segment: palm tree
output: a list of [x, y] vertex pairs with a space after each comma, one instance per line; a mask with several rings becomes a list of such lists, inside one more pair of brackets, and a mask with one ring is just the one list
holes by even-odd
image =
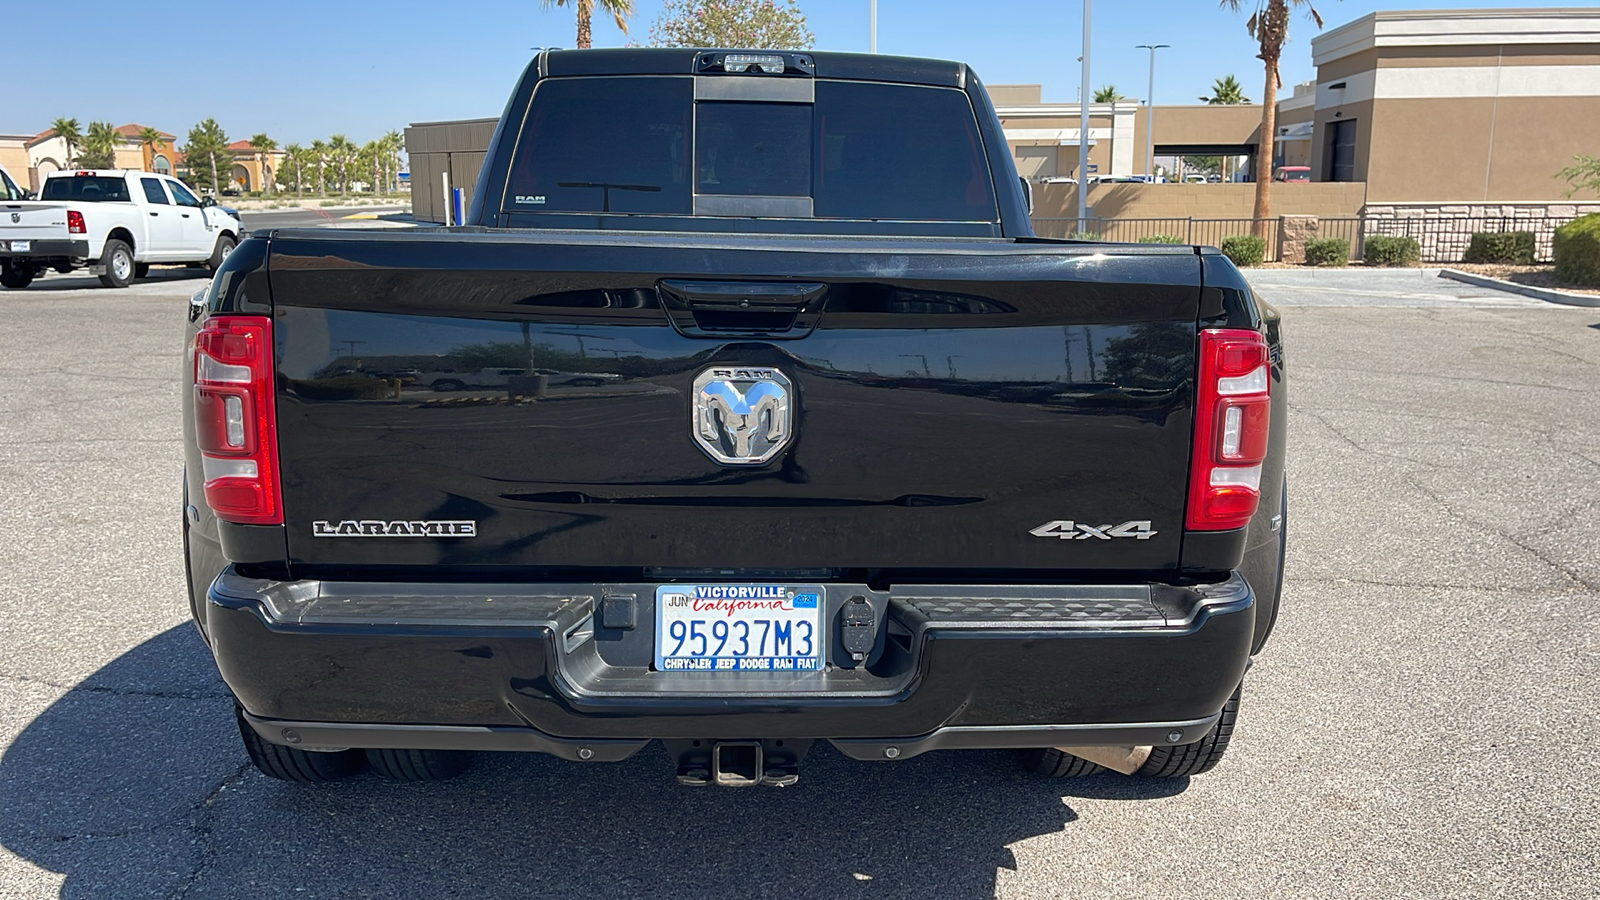
[[154, 157], [166, 145], [162, 133], [153, 127], [145, 126], [140, 131], [137, 137], [143, 152], [146, 171], [154, 171]]
[[1109, 84], [1093, 92], [1093, 103], [1114, 103], [1118, 101], [1128, 99], [1123, 95], [1121, 95], [1113, 84]]
[[399, 132], [391, 130], [380, 139], [385, 151], [384, 166], [384, 189], [386, 193], [394, 190], [398, 172], [399, 154], [404, 148], [404, 138]]
[[249, 143], [255, 154], [259, 169], [261, 181], [266, 192], [271, 194], [274, 178], [267, 173], [271, 150], [277, 150], [277, 142], [265, 133], [258, 133], [249, 138]]
[[115, 166], [115, 154], [120, 135], [109, 122], [96, 121], [90, 123], [82, 139], [84, 154], [88, 161], [83, 164], [90, 168], [111, 168]]
[[328, 143], [328, 149], [337, 168], [341, 194], [347, 194], [349, 190], [348, 165], [355, 147], [343, 133], [330, 136]]
[[302, 183], [302, 174], [303, 156], [306, 151], [299, 144], [292, 143], [285, 146], [285, 162], [293, 166], [295, 190], [297, 196], [303, 196]]
[[326, 177], [325, 170], [328, 159], [328, 146], [323, 140], [317, 139], [310, 144], [310, 151], [316, 155], [318, 174], [318, 195], [326, 197]]
[[598, 6], [602, 11], [612, 15], [619, 29], [627, 33], [626, 18], [634, 13], [633, 0], [540, 0], [544, 8], [576, 6], [577, 22], [576, 47], [580, 49], [587, 49], [591, 48], [593, 10]]
[[1235, 77], [1231, 74], [1222, 78], [1215, 79], [1211, 95], [1198, 97], [1201, 101], [1211, 105], [1243, 105], [1251, 102], [1243, 93], [1242, 87]]
[[61, 138], [66, 146], [66, 158], [63, 162], [63, 167], [71, 167], [76, 159], [76, 151], [82, 141], [82, 133], [80, 129], [80, 124], [76, 118], [57, 118], [50, 125], [56, 136]]
[[[1290, 8], [1304, 6], [1310, 19], [1321, 29], [1324, 21], [1308, 0], [1255, 0], [1256, 8], [1246, 25], [1248, 33], [1258, 42], [1265, 72], [1261, 134], [1265, 146], [1258, 150], [1258, 157], [1264, 153], [1267, 164], [1257, 163], [1255, 173], [1256, 187], [1253, 217], [1257, 220], [1253, 229], [1257, 236], [1266, 237], [1266, 220], [1270, 215], [1271, 155], [1275, 124], [1276, 93], [1281, 84], [1279, 65], [1282, 49], [1288, 38]], [[1221, 0], [1221, 4], [1237, 12], [1241, 8], [1242, 0]]]

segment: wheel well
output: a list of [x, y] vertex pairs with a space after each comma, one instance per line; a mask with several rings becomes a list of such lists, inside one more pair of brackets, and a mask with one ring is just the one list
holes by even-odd
[[107, 235], [106, 240], [120, 240], [127, 244], [130, 249], [134, 249], [136, 245], [133, 237], [130, 232], [123, 228], [115, 228]]

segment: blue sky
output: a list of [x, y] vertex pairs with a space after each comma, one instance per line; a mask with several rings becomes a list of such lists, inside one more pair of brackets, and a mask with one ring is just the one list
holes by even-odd
[[[498, 115], [533, 46], [574, 46], [573, 11], [543, 9], [537, 0], [485, 0], [457, 3], [275, 0], [271, 3], [163, 2], [163, 17], [148, 22], [162, 39], [143, 46], [144, 25], [128, 19], [127, 4], [81, 0], [66, 17], [39, 3], [7, 14], [6, 85], [0, 100], [0, 133], [35, 133], [57, 116], [148, 124], [183, 136], [194, 122], [212, 115], [234, 140], [264, 130], [284, 144], [341, 132], [360, 142], [411, 122]], [[879, 52], [956, 59], [972, 64], [987, 84], [1042, 82], [1046, 101], [1073, 101], [1077, 94], [1081, 7], [1075, 0], [991, 0], [985, 4], [947, 0], [879, 0]], [[1192, 103], [1216, 77], [1234, 73], [1257, 100], [1264, 75], [1244, 26], [1249, 11], [1231, 12], [1207, 0], [1100, 0], [1095, 9], [1091, 58], [1095, 88], [1112, 82], [1127, 96], [1143, 98], [1147, 91], [1147, 56], [1137, 43], [1170, 43], [1159, 56], [1155, 98], [1158, 103]], [[868, 39], [868, 0], [800, 0], [821, 50], [866, 51]], [[1471, 0], [1325, 0], [1316, 4], [1330, 29], [1376, 9], [1594, 5], [1543, 0], [1525, 4]], [[1316, 26], [1297, 14], [1282, 69], [1285, 87], [1314, 76], [1308, 47]], [[662, 0], [636, 0], [631, 35], [643, 43]], [[595, 46], [621, 46], [628, 40], [607, 17], [596, 16]], [[74, 29], [73, 23], [118, 22], [130, 27]]]

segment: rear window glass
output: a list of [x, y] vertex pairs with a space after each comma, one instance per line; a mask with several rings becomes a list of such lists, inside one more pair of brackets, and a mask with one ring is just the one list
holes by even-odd
[[703, 194], [809, 196], [812, 188], [812, 108], [811, 104], [728, 102], [699, 102], [696, 111], [697, 192]]
[[169, 205], [167, 197], [159, 179], [153, 178], [140, 178], [141, 184], [147, 201], [152, 204]]
[[42, 191], [41, 200], [68, 200], [86, 202], [130, 201], [126, 179], [121, 177], [97, 176], [70, 176], [47, 179]]
[[964, 93], [954, 89], [885, 84], [819, 81], [816, 90], [821, 163], [815, 199], [817, 217], [992, 221], [997, 217], [992, 183], [974, 113]]
[[590, 212], [688, 214], [691, 208], [689, 169], [689, 138], [693, 91], [690, 78], [612, 78], [549, 79], [538, 86], [515, 158], [504, 209], [519, 212]]
[[973, 110], [963, 91], [934, 87], [818, 80], [813, 103], [694, 101], [691, 77], [596, 77], [550, 79], [537, 88], [515, 155], [503, 208], [508, 212], [547, 212], [691, 214], [694, 194], [812, 198], [816, 218], [993, 221], [998, 218], [991, 177]]

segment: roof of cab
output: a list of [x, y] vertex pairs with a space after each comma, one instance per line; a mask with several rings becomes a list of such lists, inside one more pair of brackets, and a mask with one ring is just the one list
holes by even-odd
[[[543, 52], [542, 73], [548, 77], [591, 75], [688, 75], [694, 73], [694, 62], [698, 54], [709, 48], [621, 48], [617, 49], [551, 50]], [[972, 73], [964, 63], [940, 60], [871, 54], [799, 51], [804, 53], [816, 63], [815, 77], [822, 78], [893, 82], [964, 88]], [[763, 51], [736, 51], [758, 53]]]

